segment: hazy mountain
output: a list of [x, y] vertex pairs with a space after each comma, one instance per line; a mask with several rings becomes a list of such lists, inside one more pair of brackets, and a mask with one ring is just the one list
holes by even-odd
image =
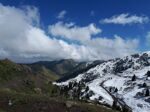
[[52, 71], [61, 77], [65, 75], [64, 74], [71, 71], [75, 68], [76, 68], [77, 65], [78, 67], [79, 62], [77, 62], [71, 59], [61, 59], [63, 60], [53, 61], [42, 61], [31, 64], [28, 65], [32, 68], [35, 69], [37, 68], [35, 67], [46, 67], [44, 68], [48, 69]]

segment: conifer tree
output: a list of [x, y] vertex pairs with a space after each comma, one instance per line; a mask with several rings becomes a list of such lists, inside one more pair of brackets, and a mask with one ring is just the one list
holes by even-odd
[[142, 86], [145, 87], [147, 87], [147, 84], [144, 82]]
[[136, 76], [134, 74], [132, 77], [132, 81], [135, 81], [136, 80]]
[[150, 94], [149, 89], [147, 87], [145, 94], [145, 96], [149, 96]]
[[149, 77], [150, 77], [150, 71], [147, 71], [146, 76]]
[[89, 91], [89, 87], [87, 86], [85, 90], [87, 93]]
[[118, 90], [119, 89], [115, 88], [114, 92], [118, 92]]

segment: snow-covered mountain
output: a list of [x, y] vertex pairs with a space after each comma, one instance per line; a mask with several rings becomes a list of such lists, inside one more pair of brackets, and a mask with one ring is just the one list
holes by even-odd
[[[70, 82], [75, 83], [82, 83], [86, 85], [86, 88], [81, 88], [82, 95], [81, 93], [80, 95], [80, 99], [82, 99], [86, 94], [93, 93], [89, 95], [89, 100], [92, 101], [96, 101], [102, 104], [106, 104], [111, 106], [116, 105], [120, 107], [122, 109], [123, 106], [128, 108], [128, 110], [132, 110], [134, 112], [150, 112], [150, 92], [149, 94], [150, 88], [150, 52], [145, 52], [145, 53], [130, 55], [132, 56], [127, 56], [123, 58], [119, 58], [106, 61], [96, 66], [91, 68], [85, 72], [77, 75], [75, 78], [72, 78], [63, 82], [54, 83], [60, 86], [60, 87], [69, 86]], [[74, 90], [75, 86], [72, 86], [73, 88]]]

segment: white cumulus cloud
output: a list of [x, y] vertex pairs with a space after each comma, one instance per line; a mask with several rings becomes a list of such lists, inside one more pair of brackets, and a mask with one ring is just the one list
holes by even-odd
[[[68, 23], [60, 22], [53, 24], [49, 25], [49, 30], [50, 36], [46, 34], [47, 32], [40, 28], [40, 20], [39, 13], [37, 8], [28, 6], [20, 9], [15, 7], [9, 6], [5, 6], [0, 3], [0, 59], [7, 58], [17, 62], [27, 62], [43, 60], [47, 60], [66, 59], [70, 58], [75, 59], [81, 61], [85, 60], [108, 59], [116, 57], [124, 56], [135, 52], [138, 45], [138, 40], [135, 39], [131, 40], [123, 39], [122, 37], [116, 36], [112, 38], [108, 38], [101, 37], [91, 38], [97, 34], [101, 33], [101, 29], [97, 27], [92, 23], [86, 26], [78, 26], [73, 23]], [[82, 44], [70, 43], [66, 40], [71, 40], [79, 41]], [[57, 36], [65, 38], [65, 40], [57, 38]]]
[[58, 22], [58, 23], [51, 25], [49, 25], [49, 33], [53, 35], [54, 36], [58, 36], [67, 38], [73, 40], [78, 40], [83, 41], [90, 40], [92, 35], [95, 35], [101, 32], [101, 29], [98, 28], [92, 23], [87, 26], [82, 27], [74, 25], [73, 23], [68, 23]]
[[109, 23], [114, 24], [119, 24], [123, 25], [130, 24], [141, 24], [146, 23], [150, 20], [149, 19], [147, 16], [143, 16], [131, 15], [127, 13], [123, 13], [123, 14], [113, 16], [109, 18], [106, 18], [102, 20], [100, 20], [100, 23], [104, 23], [111, 24]]
[[126, 40], [121, 37], [116, 35], [112, 38], [111, 39], [106, 37], [100, 37], [92, 38], [92, 37], [97, 35], [97, 34], [101, 33], [101, 29], [97, 27], [92, 23], [88, 25], [83, 27], [79, 26], [77, 26], [74, 24], [68, 25], [68, 23], [59, 22], [55, 24], [49, 26], [49, 32], [51, 35], [56, 36], [62, 37], [71, 40], [76, 40], [80, 42], [86, 48], [84, 48], [86, 52], [82, 53], [86, 55], [81, 55], [82, 58], [80, 59], [87, 60], [105, 59], [107, 59], [125, 56], [136, 52], [136, 48], [138, 47], [138, 39], [132, 39], [134, 40], [126, 39]]

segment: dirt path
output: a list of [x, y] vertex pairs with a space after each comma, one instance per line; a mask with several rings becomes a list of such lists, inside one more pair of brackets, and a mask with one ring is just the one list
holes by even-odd
[[108, 91], [103, 85], [105, 82], [109, 80], [110, 79], [108, 79], [104, 80], [103, 82], [101, 82], [100, 86], [111, 96], [115, 103], [116, 101], [116, 105], [118, 102], [121, 107], [123, 112], [123, 108], [127, 109], [129, 111], [124, 111], [126, 112], [132, 112], [132, 109], [122, 100], [118, 98], [117, 98]]

